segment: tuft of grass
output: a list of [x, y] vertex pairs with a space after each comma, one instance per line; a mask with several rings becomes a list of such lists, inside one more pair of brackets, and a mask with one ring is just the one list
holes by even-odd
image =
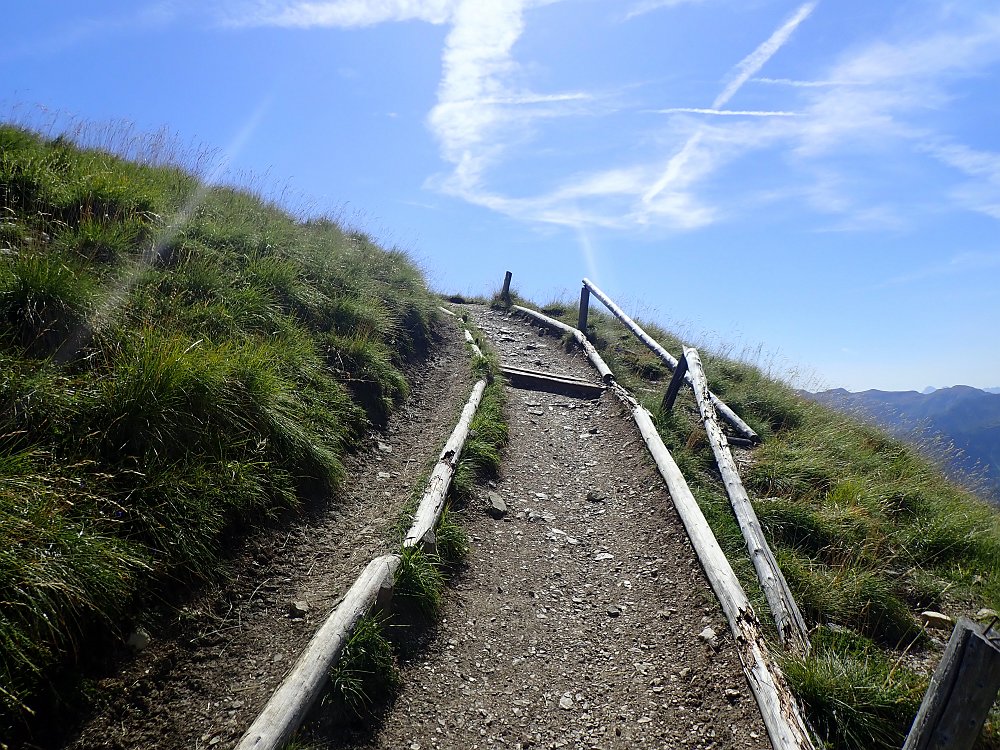
[[471, 497], [477, 483], [497, 476], [501, 467], [502, 453], [508, 439], [508, 429], [504, 412], [505, 406], [505, 396], [501, 381], [497, 380], [488, 384], [477, 412], [471, 425], [470, 436], [464, 447], [452, 481], [451, 492], [454, 497], [465, 500]]
[[431, 620], [436, 617], [441, 607], [444, 578], [440, 568], [440, 558], [426, 553], [415, 547], [406, 547], [401, 552], [401, 564], [396, 575], [394, 595], [395, 600], [427, 620]]
[[437, 552], [442, 564], [445, 568], [456, 565], [465, 557], [469, 549], [469, 542], [468, 535], [454, 517], [454, 513], [449, 508], [445, 508], [435, 531]]
[[392, 646], [385, 635], [386, 623], [380, 618], [369, 615], [359, 620], [341, 654], [340, 658], [330, 671], [328, 692], [324, 700], [336, 709], [347, 709], [360, 716], [374, 704], [388, 699], [398, 691], [401, 681]]
[[872, 643], [849, 632], [841, 633], [822, 628], [813, 637], [814, 651], [806, 660], [787, 660], [783, 666], [789, 682], [804, 705], [810, 722], [829, 748], [857, 747], [891, 750], [902, 746], [926, 689], [926, 680], [890, 659]]

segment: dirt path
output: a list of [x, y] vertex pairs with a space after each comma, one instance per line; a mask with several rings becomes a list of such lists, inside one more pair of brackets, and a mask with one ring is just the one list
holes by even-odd
[[[113, 676], [98, 682], [95, 692], [105, 697], [103, 708], [90, 719], [67, 748], [164, 749], [231, 748], [255, 718], [315, 630], [364, 566], [374, 557], [398, 549], [397, 519], [419, 475], [434, 462], [472, 388], [467, 355], [458, 327], [446, 321], [437, 350], [417, 373], [410, 398], [393, 418], [386, 434], [372, 434], [370, 444], [349, 460], [342, 494], [311, 517], [263, 534], [227, 565], [226, 581], [150, 627], [151, 644]], [[292, 609], [296, 601], [308, 604], [304, 614]]]
[[[462, 514], [473, 544], [465, 569], [448, 587], [442, 621], [428, 647], [403, 666], [403, 687], [381, 724], [353, 741], [354, 748], [733, 748], [768, 748], [766, 733], [738, 663], [724, 619], [631, 419], [611, 393], [593, 402], [533, 391], [509, 389], [510, 442], [497, 491], [510, 507], [507, 517], [497, 521], [484, 512], [485, 499]], [[597, 380], [584, 357], [563, 353], [558, 341], [520, 320], [480, 308], [468, 308], [505, 363]], [[706, 642], [706, 627], [718, 634], [712, 643]]]

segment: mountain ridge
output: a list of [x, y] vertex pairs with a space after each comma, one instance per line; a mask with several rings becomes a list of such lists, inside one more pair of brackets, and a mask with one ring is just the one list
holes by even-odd
[[1000, 394], [964, 385], [957, 385], [928, 392], [871, 390], [851, 392], [841, 388], [813, 393], [800, 391], [805, 397], [879, 425], [897, 436], [915, 444], [943, 463], [950, 471], [972, 485], [994, 503], [1000, 503]]

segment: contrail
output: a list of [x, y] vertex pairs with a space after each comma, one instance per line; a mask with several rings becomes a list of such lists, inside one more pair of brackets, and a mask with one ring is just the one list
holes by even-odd
[[713, 102], [712, 108], [718, 109], [723, 107], [745, 83], [749, 79], [758, 72], [769, 59], [784, 45], [795, 30], [815, 9], [817, 2], [813, 0], [802, 5], [790, 19], [772, 34], [773, 35], [735, 66], [735, 76]]
[[[813, 0], [799, 7], [795, 14], [772, 34], [768, 39], [742, 60], [733, 68], [734, 76], [712, 103], [711, 110], [721, 110], [724, 106], [737, 92], [787, 41], [796, 28], [810, 15], [817, 5], [817, 1]], [[682, 178], [682, 170], [694, 157], [703, 137], [703, 131], [699, 130], [692, 134], [678, 152], [670, 160], [664, 173], [642, 197], [642, 202], [647, 206], [674, 181]]]
[[723, 110], [711, 108], [699, 108], [676, 107], [650, 111], [656, 114], [689, 113], [719, 116], [739, 116], [762, 117], [797, 117], [799, 113], [784, 111], [765, 111], [743, 110]]

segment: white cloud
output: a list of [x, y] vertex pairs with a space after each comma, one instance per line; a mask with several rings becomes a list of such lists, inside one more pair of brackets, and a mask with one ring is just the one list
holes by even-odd
[[[734, 196], [735, 187], [720, 185], [719, 172], [751, 152], [765, 152], [796, 190], [771, 188], [769, 201], [796, 201], [835, 220], [826, 230], [898, 229], [905, 225], [901, 204], [871, 199], [875, 177], [850, 163], [852, 157], [871, 155], [879, 159], [912, 157], [914, 150], [956, 170], [963, 180], [945, 189], [953, 204], [1000, 218], [1000, 155], [967, 147], [935, 129], [926, 113], [945, 109], [956, 95], [955, 86], [1000, 61], [1000, 13], [968, 11], [953, 5], [935, 15], [911, 13], [880, 39], [848, 51], [830, 65], [813, 67], [797, 77], [764, 77], [759, 74], [819, 6], [815, 0], [801, 4], [760, 45], [733, 66], [710, 106], [642, 109], [668, 115], [656, 138], [635, 139], [662, 151], [633, 158], [633, 164], [610, 163], [594, 171], [556, 177], [554, 188], [539, 195], [515, 197], [493, 188], [497, 167], [510, 167], [526, 155], [518, 148], [532, 140], [546, 119], [594, 114], [601, 98], [584, 91], [537, 92], [527, 83], [533, 68], [521, 65], [514, 54], [534, 8], [560, 0], [348, 0], [307, 2], [264, 1], [235, 16], [242, 23], [299, 26], [359, 27], [385, 22], [416, 20], [450, 26], [442, 56], [442, 74], [435, 103], [426, 120], [448, 170], [427, 180], [428, 187], [523, 221], [580, 227], [695, 229], [727, 218], [710, 193], [725, 190], [728, 204], [751, 204], [765, 194]], [[758, 86], [755, 95], [770, 93], [777, 105], [740, 109], [727, 106], [750, 81]], [[627, 19], [665, 8], [704, 0], [643, 0], [630, 4]]]
[[1000, 220], [1000, 153], [977, 150], [963, 144], [945, 141], [923, 144], [923, 150], [944, 164], [958, 171], [968, 179], [950, 190], [949, 195], [955, 205], [963, 209], [978, 212]]
[[825, 88], [837, 86], [859, 85], [855, 83], [846, 81], [836, 81], [816, 80], [816, 81], [781, 78], [754, 77], [750, 79], [750, 82], [757, 83], [795, 88]]
[[[665, 170], [642, 196], [642, 207], [637, 214], [642, 222], [648, 221], [652, 215], [668, 218], [677, 228], [687, 229], [698, 228], [711, 222], [716, 212], [699, 204], [692, 195], [680, 192], [690, 189], [695, 182], [711, 174], [725, 158], [722, 151], [703, 144], [706, 131], [700, 128], [692, 134], [668, 162]], [[719, 110], [732, 98], [751, 76], [757, 73], [770, 58], [783, 46], [798, 27], [812, 12], [817, 3], [809, 2], [804, 4], [764, 42], [734, 67], [729, 82], [714, 100], [711, 109]], [[725, 139], [714, 139], [712, 145], [728, 145]], [[666, 199], [658, 199], [666, 192]]]

